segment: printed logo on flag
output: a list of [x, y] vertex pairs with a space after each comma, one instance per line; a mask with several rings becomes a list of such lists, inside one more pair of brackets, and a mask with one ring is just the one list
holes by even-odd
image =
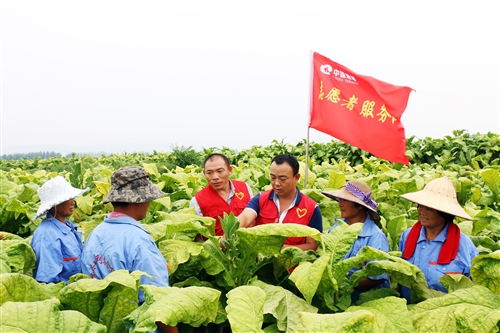
[[321, 65], [320, 66], [320, 70], [323, 74], [331, 76], [335, 79], [339, 81], [348, 83], [358, 85], [357, 81], [354, 76], [343, 72], [343, 71], [338, 69], [334, 69], [331, 65], [327, 64], [323, 64]]

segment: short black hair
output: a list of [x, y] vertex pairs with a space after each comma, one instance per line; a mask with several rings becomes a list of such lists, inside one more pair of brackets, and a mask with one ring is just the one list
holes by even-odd
[[455, 217], [455, 216], [441, 211], [437, 210], [438, 214], [444, 218], [446, 224], [447, 223], [453, 222], [453, 221]]
[[217, 153], [213, 153], [209, 155], [204, 159], [203, 166], [204, 168], [207, 162], [207, 161], [211, 160], [217, 157], [219, 157], [223, 159], [225, 163], [228, 168], [230, 167], [230, 163], [228, 157], [223, 154]]
[[288, 154], [280, 154], [275, 156], [272, 160], [272, 162], [274, 162], [279, 165], [285, 163], [289, 164], [292, 168], [294, 176], [298, 174], [299, 170], [299, 163], [296, 157], [292, 155]]

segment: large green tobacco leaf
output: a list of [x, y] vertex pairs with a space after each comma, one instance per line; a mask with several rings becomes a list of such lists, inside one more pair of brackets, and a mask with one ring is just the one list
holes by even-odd
[[272, 255], [279, 252], [287, 236], [288, 237], [303, 237], [308, 236], [314, 238], [319, 244], [321, 241], [321, 233], [316, 229], [306, 226], [293, 223], [286, 223], [284, 224], [268, 224], [256, 226], [251, 228], [240, 229], [236, 230], [239, 237], [239, 244], [240, 248], [250, 254], [255, 254]]
[[397, 250], [399, 245], [399, 240], [401, 235], [407, 228], [406, 219], [406, 215], [402, 215], [394, 217], [387, 222], [387, 237], [391, 250]]
[[118, 333], [127, 330], [122, 320], [125, 316], [129, 314], [137, 308], [137, 300], [138, 294], [136, 290], [119, 284], [116, 284], [109, 292], [104, 300], [104, 304], [99, 315], [99, 322], [105, 324], [108, 328], [107, 333], [115, 332]]
[[295, 328], [294, 332], [307, 333], [323, 333], [327, 332], [346, 333], [369, 333], [378, 332], [373, 329], [374, 321], [374, 316], [371, 312], [364, 310], [346, 313], [332, 314], [319, 314], [304, 312], [299, 312], [299, 321]]
[[266, 294], [266, 301], [264, 307], [264, 314], [272, 314], [277, 321], [277, 326], [279, 330], [289, 332], [295, 332], [296, 328], [299, 323], [299, 312], [308, 312], [315, 313], [319, 310], [301, 298], [295, 295], [290, 291], [278, 286], [273, 286], [257, 280], [251, 283], [251, 285], [261, 288]]
[[500, 293], [500, 249], [490, 254], [481, 255], [476, 257], [472, 259], [471, 275], [475, 283], [482, 286], [486, 287], [496, 294]]
[[26, 333], [26, 331], [20, 328], [11, 326], [3, 325], [0, 324], [0, 332], [18, 333]]
[[91, 279], [81, 279], [68, 285], [60, 291], [59, 298], [63, 306], [67, 309], [76, 310], [84, 314], [92, 320], [98, 322], [106, 324], [110, 332], [118, 332], [123, 331], [124, 327], [121, 319], [137, 308], [138, 298], [138, 288], [140, 277], [145, 274], [137, 270], [131, 273], [125, 270], [117, 270], [108, 275], [103, 280]]
[[325, 190], [329, 189], [333, 189], [336, 190], [341, 188], [346, 182], [346, 178], [344, 173], [336, 172], [332, 170], [332, 171], [329, 172], [329, 179], [327, 184]]
[[[239, 229], [233, 228], [235, 232], [231, 233], [232, 228], [230, 224], [235, 224], [239, 223], [233, 216], [225, 217], [224, 225], [229, 232], [226, 239], [221, 239], [218, 237], [209, 236], [207, 241], [202, 244], [204, 248], [201, 254], [202, 258], [201, 262], [206, 272], [211, 275], [216, 276], [216, 280], [218, 285], [229, 290], [235, 287], [246, 284], [249, 279], [252, 278], [259, 268], [265, 265], [270, 261], [268, 256], [279, 255], [284, 242], [287, 236], [310, 236], [318, 240], [322, 239], [318, 230], [301, 225], [296, 224], [274, 225], [264, 225], [246, 229]], [[221, 242], [223, 242], [225, 249], [221, 249]]]
[[412, 322], [410, 314], [406, 306], [406, 300], [401, 298], [391, 296], [393, 297], [387, 297], [366, 302], [358, 306], [351, 306], [344, 312], [356, 312], [362, 310], [366, 310], [372, 313], [374, 317], [373, 332], [396, 332], [400, 333], [409, 332], [407, 333], [414, 332], [414, 328]]
[[197, 215], [194, 213], [174, 212], [167, 214], [161, 214], [161, 221], [151, 224], [143, 224], [144, 228], [151, 233], [151, 236], [155, 242], [159, 242], [163, 240], [172, 239], [180, 239], [188, 241], [192, 241], [198, 233], [206, 237], [209, 235], [214, 235], [215, 219], [208, 217], [202, 217]]
[[351, 279], [354, 286], [364, 279], [369, 276], [377, 276], [384, 273], [388, 273], [391, 277], [392, 282], [400, 284], [405, 286], [410, 287], [414, 284], [418, 284], [428, 286], [424, 275], [418, 267], [405, 260], [386, 252], [378, 250], [368, 246], [364, 246], [356, 256], [345, 260], [339, 263], [335, 269], [344, 272], [352, 267], [360, 267], [363, 262], [369, 261], [363, 269], [359, 270], [352, 274]]
[[123, 319], [125, 325], [130, 327], [130, 333], [153, 331], [158, 327], [154, 323], [158, 321], [171, 326], [177, 326], [179, 322], [196, 327], [210, 323], [215, 322], [219, 304], [220, 291], [212, 288], [200, 287], [188, 287], [184, 288], [170, 287], [160, 287], [149, 285], [144, 285], [139, 288], [144, 290], [146, 301], [137, 309]]
[[227, 305], [226, 307], [227, 317], [231, 325], [231, 331], [235, 333], [257, 332], [261, 332], [263, 321], [263, 309], [266, 298], [265, 292], [260, 288], [252, 286], [240, 286], [227, 293]]
[[203, 250], [201, 254], [203, 259], [201, 262], [204, 268], [208, 274], [212, 275], [216, 275], [222, 272], [227, 272], [228, 274], [231, 270], [231, 258], [224, 253], [219, 244], [218, 238], [211, 237], [203, 243]]
[[[48, 300], [33, 302], [8, 302], [3, 304], [0, 308], [0, 327], [3, 332], [16, 332], [16, 330], [11, 331], [10, 327], [26, 332], [49, 333], [65, 332], [80, 333], [91, 333], [89, 332], [103, 333], [107, 332], [106, 326], [93, 322], [80, 312], [76, 311], [61, 311], [59, 307], [59, 300], [53, 298]], [[2, 330], [8, 326], [10, 330]]]
[[500, 194], [500, 174], [498, 170], [492, 169], [486, 169], [481, 172], [481, 176], [483, 179], [487, 187], [495, 194], [496, 198], [499, 198]]
[[410, 311], [413, 317], [413, 324], [417, 332], [497, 332], [500, 321], [500, 313], [499, 309], [500, 301], [500, 297], [483, 286], [475, 286], [465, 289], [460, 289], [452, 293], [439, 297], [426, 300], [411, 307]]
[[[50, 298], [57, 298], [59, 294], [60, 291], [66, 286], [65, 282], [62, 281], [58, 283], [40, 283], [40, 285], [45, 291], [49, 297]], [[70, 284], [71, 282], [71, 277], [70, 279]]]
[[9, 272], [1, 272], [4, 273], [15, 273], [17, 272], [26, 274], [31, 272], [35, 268], [36, 256], [33, 250], [27, 241], [23, 240], [13, 240], [4, 240], [0, 241], [0, 259], [6, 260], [6, 264], [9, 266], [10, 270]]
[[439, 278], [439, 281], [449, 293], [455, 291], [459, 289], [463, 289], [472, 287], [474, 284], [471, 280], [471, 279], [461, 274], [446, 274]]
[[348, 253], [354, 242], [357, 238], [362, 229], [363, 223], [357, 223], [350, 225], [343, 222], [339, 222], [337, 226], [329, 233], [321, 234], [321, 242], [325, 248], [318, 248], [317, 252], [320, 254], [327, 253], [330, 255], [330, 266], [337, 263], [342, 260], [344, 256]]
[[297, 267], [293, 271], [289, 278], [294, 282], [296, 286], [299, 290], [304, 296], [308, 303], [312, 303], [312, 299], [316, 292], [319, 285], [324, 274], [328, 274], [327, 268], [331, 257], [327, 254], [325, 254], [312, 263], [310, 262], [303, 262]]
[[177, 240], [172, 239], [170, 240], [165, 240], [160, 242], [158, 246], [162, 255], [164, 256], [168, 263], [169, 267], [169, 276], [176, 272], [178, 265], [186, 262], [193, 256], [198, 256], [202, 252], [203, 248], [202, 243], [189, 241]]
[[6, 302], [33, 302], [45, 300], [49, 298], [49, 296], [40, 283], [28, 276], [17, 273], [12, 273], [8, 274], [0, 274], [0, 304], [4, 304]]
[[94, 198], [88, 195], [84, 196], [80, 196], [76, 198], [75, 199], [76, 204], [79, 209], [85, 214], [87, 215], [91, 215], [92, 213], [93, 208]]

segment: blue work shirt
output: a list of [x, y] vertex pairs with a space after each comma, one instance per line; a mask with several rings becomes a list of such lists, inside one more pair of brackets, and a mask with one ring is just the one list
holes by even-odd
[[[447, 236], [449, 223], [447, 223], [444, 229], [440, 232], [436, 238], [429, 242], [427, 240], [425, 232], [426, 228], [422, 226], [416, 246], [415, 251], [408, 261], [420, 268], [426, 278], [429, 288], [447, 293], [447, 291], [438, 280], [445, 274], [462, 274], [470, 278], [470, 269], [472, 265], [472, 259], [479, 254], [477, 249], [470, 238], [460, 232], [460, 240], [459, 249], [456, 257], [448, 264], [437, 264], [439, 254], [442, 246]], [[407, 238], [411, 229], [411, 227], [403, 232], [399, 242], [399, 251], [403, 252], [405, 247]], [[410, 304], [411, 289], [401, 285], [401, 296], [406, 298], [408, 304]]]
[[63, 223], [55, 218], [52, 214], [48, 213], [47, 218], [42, 221], [35, 231], [31, 240], [31, 244], [36, 256], [36, 265], [32, 275], [37, 281], [47, 283], [56, 283], [64, 281], [66, 284], [71, 276], [81, 272], [81, 255], [83, 247], [82, 240], [82, 234], [79, 232], [74, 224], [67, 220]]
[[[367, 214], [366, 218], [363, 224], [362, 230], [348, 252], [343, 259], [347, 259], [356, 256], [364, 246], [369, 246], [388, 253], [390, 249], [386, 236]], [[369, 276], [368, 278], [372, 280], [384, 280], [384, 282], [378, 285], [377, 288], [390, 288], [390, 283], [388, 274], [382, 274], [377, 276]], [[359, 297], [361, 291], [355, 290], [352, 295], [353, 304]], [[335, 219], [336, 223], [327, 231], [329, 232], [339, 225], [339, 221], [346, 223], [343, 219]], [[361, 269], [354, 267], [349, 270], [348, 277], [349, 277], [355, 272]]]
[[[140, 284], [147, 284], [159, 286], [169, 286], [169, 280], [167, 263], [149, 234], [138, 221], [128, 216], [121, 216], [114, 218], [106, 217], [103, 222], [96, 227], [87, 238], [82, 256], [82, 272], [94, 278], [101, 279], [116, 270], [123, 269], [130, 271], [139, 270], [152, 276], [152, 279], [146, 276], [142, 276], [140, 280]], [[145, 300], [142, 290], [139, 290], [139, 302], [141, 303]]]

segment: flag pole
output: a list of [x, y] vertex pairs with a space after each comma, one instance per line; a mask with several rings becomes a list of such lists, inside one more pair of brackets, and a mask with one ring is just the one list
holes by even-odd
[[313, 84], [313, 68], [314, 64], [313, 59], [313, 52], [314, 51], [310, 50], [310, 84], [309, 103], [308, 118], [308, 122], [306, 138], [306, 149], [305, 166], [304, 185], [303, 187], [305, 190], [308, 182], [308, 171], [309, 151], [309, 147], [310, 119], [312, 102]]
[[308, 165], [309, 147], [309, 132], [310, 130], [308, 126], [307, 130], [306, 141], [306, 155], [305, 159], [306, 159], [305, 167], [304, 186], [303, 188], [305, 189], [308, 181]]

